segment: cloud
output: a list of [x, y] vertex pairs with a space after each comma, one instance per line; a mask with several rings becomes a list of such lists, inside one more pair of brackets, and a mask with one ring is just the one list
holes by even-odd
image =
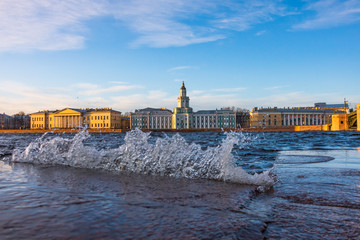
[[290, 87], [287, 85], [278, 85], [280, 86], [275, 86], [264, 88], [264, 90], [275, 90]]
[[150, 91], [146, 93], [141, 93], [124, 96], [117, 96], [111, 98], [113, 103], [112, 106], [114, 108], [121, 109], [122, 112], [132, 112], [136, 109], [140, 109], [148, 107], [159, 108], [167, 108], [171, 110], [176, 106], [176, 96], [168, 96], [167, 94], [160, 91]]
[[49, 92], [45, 91], [41, 91], [37, 88], [20, 83], [12, 81], [0, 81], [0, 85], [3, 87], [0, 90], [0, 112], [6, 112], [12, 114], [22, 111], [29, 113], [35, 112], [41, 110], [45, 110], [49, 109], [52, 110], [64, 108], [70, 106], [78, 107], [79, 105], [77, 100], [67, 93], [63, 93], [61, 88], [59, 93]]
[[175, 79], [174, 78], [174, 82], [181, 82], [185, 80], [181, 79], [177, 79], [179, 78]]
[[278, 16], [285, 16], [293, 13], [287, 10], [287, 6], [283, 5], [282, 1], [270, 0], [264, 0], [262, 1], [254, 0], [252, 1], [223, 1], [220, 5], [221, 8], [225, 8], [227, 10], [222, 12], [222, 11], [218, 13], [220, 17], [219, 19], [213, 21], [216, 26], [220, 28], [233, 30], [238, 31], [244, 31], [248, 29], [257, 24], [272, 21]]
[[31, 1], [25, 0], [2, 0], [0, 3], [0, 51], [27, 51], [35, 49], [44, 50], [54, 50], [75, 49], [82, 48], [84, 44], [86, 29], [84, 25], [84, 21], [103, 15], [105, 11], [104, 1], [86, 0], [65, 0], [61, 1], [53, 0], [35, 0]]
[[142, 89], [143, 87], [144, 86], [134, 85], [125, 85], [125, 84], [108, 87], [104, 88], [95, 84], [84, 83], [81, 83], [73, 85], [75, 87], [79, 90], [77, 94], [88, 96], [92, 96], [101, 94], [112, 93], [120, 92], [138, 89]]
[[[95, 84], [83, 83], [75, 84], [65, 92], [63, 88], [53, 88], [49, 92], [47, 87], [37, 87], [13, 81], [0, 81], [1, 88], [0, 91], [0, 112], [6, 112], [10, 114], [13, 114], [20, 111], [24, 111], [30, 113], [42, 110], [50, 110], [61, 109], [66, 107], [83, 108], [112, 107], [114, 103], [109, 93], [120, 92], [124, 92], [130, 90], [139, 90], [143, 88], [142, 86], [132, 85], [119, 85], [111, 87], [102, 87]], [[157, 96], [161, 97], [159, 93], [155, 91], [148, 95], [154, 98]], [[149, 97], [147, 102], [151, 102]]]
[[54, 50], [76, 49], [84, 48], [87, 34], [90, 30], [89, 22], [94, 19], [106, 17], [116, 19], [120, 24], [117, 26], [124, 26], [136, 35], [130, 46], [137, 47], [141, 46], [160, 47], [183, 46], [214, 41], [226, 38], [229, 33], [223, 30], [243, 31], [257, 24], [273, 20], [277, 16], [285, 16], [287, 11], [280, 0], [271, 0], [261, 1], [247, 0], [239, 2], [234, 0], [221, 1], [217, 0], [202, 0], [194, 1], [172, 0], [150, 0], [146, 1], [140, 0], [64, 0], [60, 1], [54, 0], [1, 0], [0, 5], [0, 52], [9, 51]]
[[201, 90], [191, 90], [189, 93], [190, 96], [199, 95], [204, 93], [207, 91]]
[[[196, 44], [216, 41], [227, 38], [234, 31], [245, 31], [257, 25], [275, 20], [280, 17], [301, 13], [305, 16], [314, 11], [315, 16], [303, 22], [293, 26], [293, 29], [311, 29], [331, 27], [352, 23], [360, 21], [360, 2], [356, 0], [322, 0], [311, 2], [302, 10], [293, 11], [291, 5], [286, 5], [284, 1], [278, 0], [245, 0], [241, 1], [233, 0], [201, 0], [195, 1], [173, 0], [120, 0], [116, 1], [110, 0], [64, 0], [60, 1], [54, 0], [0, 0], [0, 52], [10, 51], [23, 52], [38, 50], [44, 50], [51, 51], [84, 48], [88, 34], [91, 29], [91, 21], [98, 18], [111, 18], [118, 22], [117, 26], [129, 29], [134, 35], [129, 46], [136, 47], [146, 46], [158, 48], [186, 46], [192, 44]], [[265, 30], [256, 32], [256, 37], [264, 34]]]
[[314, 29], [334, 27], [349, 24], [360, 21], [360, 1], [356, 0], [321, 0], [314, 3], [310, 3], [305, 10], [315, 12], [315, 16], [313, 18], [299, 24], [293, 26], [293, 29]]
[[209, 91], [222, 92], [234, 92], [243, 91], [247, 89], [248, 88], [244, 88], [241, 87], [237, 88], [229, 88], [213, 89]]
[[125, 84], [129, 84], [129, 82], [117, 81], [110, 81], [109, 83], [113, 84], [117, 84], [121, 85]]
[[264, 35], [267, 31], [265, 30], [263, 30], [258, 32], [254, 35], [256, 36], [260, 36]]
[[167, 70], [167, 72], [171, 72], [181, 70], [193, 68], [192, 66], [180, 66], [172, 68], [171, 68]]

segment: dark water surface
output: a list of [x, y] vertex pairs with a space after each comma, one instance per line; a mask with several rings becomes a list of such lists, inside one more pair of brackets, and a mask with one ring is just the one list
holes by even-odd
[[[34, 134], [0, 134], [0, 239], [292, 239], [360, 239], [360, 132], [276, 132], [271, 133], [260, 133], [238, 134], [236, 144], [234, 138], [223, 133], [184, 133], [180, 135], [156, 133], [144, 140], [145, 135], [140, 134], [125, 138], [125, 134], [92, 134], [77, 143], [73, 134], [48, 134], [41, 140], [35, 140], [42, 135]], [[22, 151], [30, 144], [39, 141], [25, 154], [12, 156], [14, 149]], [[275, 184], [269, 182], [265, 173], [269, 170], [276, 174], [277, 180]], [[243, 169], [247, 172], [229, 171], [226, 161], [233, 161], [237, 164], [229, 167]], [[99, 162], [87, 165], [88, 160], [93, 162], [98, 158], [104, 158]], [[170, 165], [174, 162], [186, 164], [188, 168], [178, 165]], [[150, 166], [138, 166], [143, 162], [149, 162]], [[137, 147], [130, 152], [131, 145]], [[259, 174], [259, 180], [252, 174]], [[138, 164], [129, 166], [133, 161]]]

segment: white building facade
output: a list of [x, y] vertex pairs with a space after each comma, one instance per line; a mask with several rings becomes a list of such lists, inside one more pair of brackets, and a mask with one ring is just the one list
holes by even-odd
[[135, 110], [135, 112], [130, 114], [130, 121], [131, 129], [139, 128], [140, 129], [172, 129], [172, 117], [173, 113], [170, 110], [161, 108], [155, 109], [157, 108], [144, 108], [146, 109]]

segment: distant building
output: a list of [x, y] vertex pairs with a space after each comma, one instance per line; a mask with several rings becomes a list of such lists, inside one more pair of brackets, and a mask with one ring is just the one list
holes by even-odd
[[313, 108], [316, 109], [326, 109], [333, 110], [335, 112], [349, 112], [349, 106], [347, 102], [346, 101], [342, 104], [326, 104], [325, 102], [315, 103]]
[[186, 93], [186, 89], [183, 81], [183, 83], [180, 89], [180, 95], [177, 99], [177, 106], [172, 113], [169, 109], [159, 108], [161, 109], [149, 108], [138, 110], [131, 114], [131, 128], [156, 129], [193, 129], [236, 128], [236, 114], [231, 110], [201, 110], [193, 113], [193, 109], [190, 106], [190, 100]]
[[29, 129], [30, 127], [30, 117], [29, 115], [21, 114], [16, 114], [12, 116], [13, 128], [14, 129]]
[[129, 129], [130, 122], [129, 118], [122, 116], [120, 112], [108, 108], [94, 109], [82, 109], [66, 108], [62, 110], [52, 111], [42, 111], [35, 113], [31, 114], [31, 129], [70, 129], [74, 128], [85, 127], [97, 129]]
[[135, 112], [134, 113], [130, 113], [130, 118], [131, 128], [133, 129], [137, 128], [142, 129], [171, 129], [172, 127], [172, 117], [173, 113], [169, 110], [164, 108], [144, 108], [146, 109], [135, 110]]
[[12, 127], [12, 117], [4, 113], [2, 114], [0, 114], [0, 129], [11, 129]]
[[312, 107], [304, 107], [282, 108], [254, 108], [250, 114], [250, 127], [268, 127], [291, 126], [300, 126], [319, 125], [323, 125], [331, 123], [333, 114], [342, 114], [348, 111], [348, 104], [333, 104], [329, 105], [325, 103], [317, 103]]
[[236, 114], [236, 124], [237, 128], [249, 128], [250, 126], [250, 114], [249, 112], [237, 111]]

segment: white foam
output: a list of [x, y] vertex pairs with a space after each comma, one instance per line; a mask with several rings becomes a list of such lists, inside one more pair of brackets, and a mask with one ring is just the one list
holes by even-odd
[[269, 170], [259, 174], [249, 174], [240, 167], [235, 164], [234, 156], [230, 153], [235, 145], [239, 147], [249, 141], [244, 134], [235, 132], [225, 133], [226, 137], [220, 145], [202, 150], [200, 145], [193, 143], [189, 144], [183, 137], [178, 134], [173, 135], [172, 137], [158, 138], [154, 144], [149, 143], [150, 133], [145, 133], [138, 129], [130, 131], [126, 135], [124, 144], [115, 149], [110, 149], [97, 150], [93, 147], [84, 145], [83, 141], [90, 137], [89, 133], [85, 130], [79, 132], [72, 139], [68, 139], [60, 137], [51, 138], [47, 138], [45, 134], [31, 143], [25, 150], [14, 150], [12, 157], [12, 162], [19, 162], [39, 164], [62, 165], [84, 168], [97, 168], [115, 171], [127, 171], [136, 173], [175, 177], [180, 178], [200, 178], [263, 186], [272, 186], [276, 181]]

